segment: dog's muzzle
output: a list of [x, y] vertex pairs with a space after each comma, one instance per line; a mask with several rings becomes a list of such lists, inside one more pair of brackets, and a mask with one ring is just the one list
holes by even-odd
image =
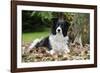
[[62, 31], [61, 27], [58, 27], [56, 30], [57, 33], [62, 33]]

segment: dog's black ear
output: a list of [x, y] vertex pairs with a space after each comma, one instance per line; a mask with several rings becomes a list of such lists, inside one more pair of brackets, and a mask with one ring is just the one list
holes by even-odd
[[[66, 24], [67, 24], [67, 29], [69, 29], [70, 23], [66, 21]], [[68, 30], [67, 30], [68, 31]]]
[[52, 18], [52, 28], [51, 33], [54, 35], [56, 35], [56, 24], [58, 20], [58, 18]]
[[67, 36], [68, 28], [69, 30], [70, 23], [66, 21], [65, 23], [66, 25], [64, 27], [63, 31], [63, 35], [64, 37]]

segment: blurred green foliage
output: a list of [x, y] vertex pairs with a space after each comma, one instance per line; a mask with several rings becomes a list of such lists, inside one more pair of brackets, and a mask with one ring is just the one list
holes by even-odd
[[52, 16], [52, 12], [44, 12], [40, 11], [42, 12], [38, 11], [22, 11], [22, 25], [23, 29], [22, 27], [23, 32], [38, 32], [36, 31], [41, 32], [45, 30], [46, 30], [46, 29], [51, 27], [51, 20], [53, 17]]

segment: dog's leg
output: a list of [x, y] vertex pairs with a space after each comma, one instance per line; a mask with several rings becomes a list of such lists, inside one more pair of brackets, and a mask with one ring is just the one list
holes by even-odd
[[50, 50], [50, 54], [52, 55], [56, 53], [55, 52], [54, 50]]
[[27, 53], [31, 50], [33, 49], [31, 48], [34, 48], [36, 44], [40, 42], [41, 40], [40, 39], [36, 39], [36, 41], [35, 39], [27, 49], [26, 53]]
[[64, 51], [64, 53], [69, 53], [70, 52], [70, 48], [69, 50], [68, 45], [66, 45]]

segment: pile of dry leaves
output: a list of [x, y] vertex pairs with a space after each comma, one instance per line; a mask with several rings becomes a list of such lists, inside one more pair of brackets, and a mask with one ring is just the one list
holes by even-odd
[[[69, 44], [69, 46], [70, 52], [65, 54], [55, 54], [51, 55], [50, 52], [49, 54], [47, 48], [45, 47], [34, 48], [32, 49], [27, 53], [22, 53], [22, 62], [33, 62], [48, 61], [56, 61], [71, 60], [85, 60], [90, 59], [90, 49], [89, 44], [85, 44], [84, 46], [80, 46], [80, 44], [78, 43], [73, 43]], [[22, 47], [27, 50], [29, 45], [31, 44], [29, 43], [25, 44], [23, 44]]]

